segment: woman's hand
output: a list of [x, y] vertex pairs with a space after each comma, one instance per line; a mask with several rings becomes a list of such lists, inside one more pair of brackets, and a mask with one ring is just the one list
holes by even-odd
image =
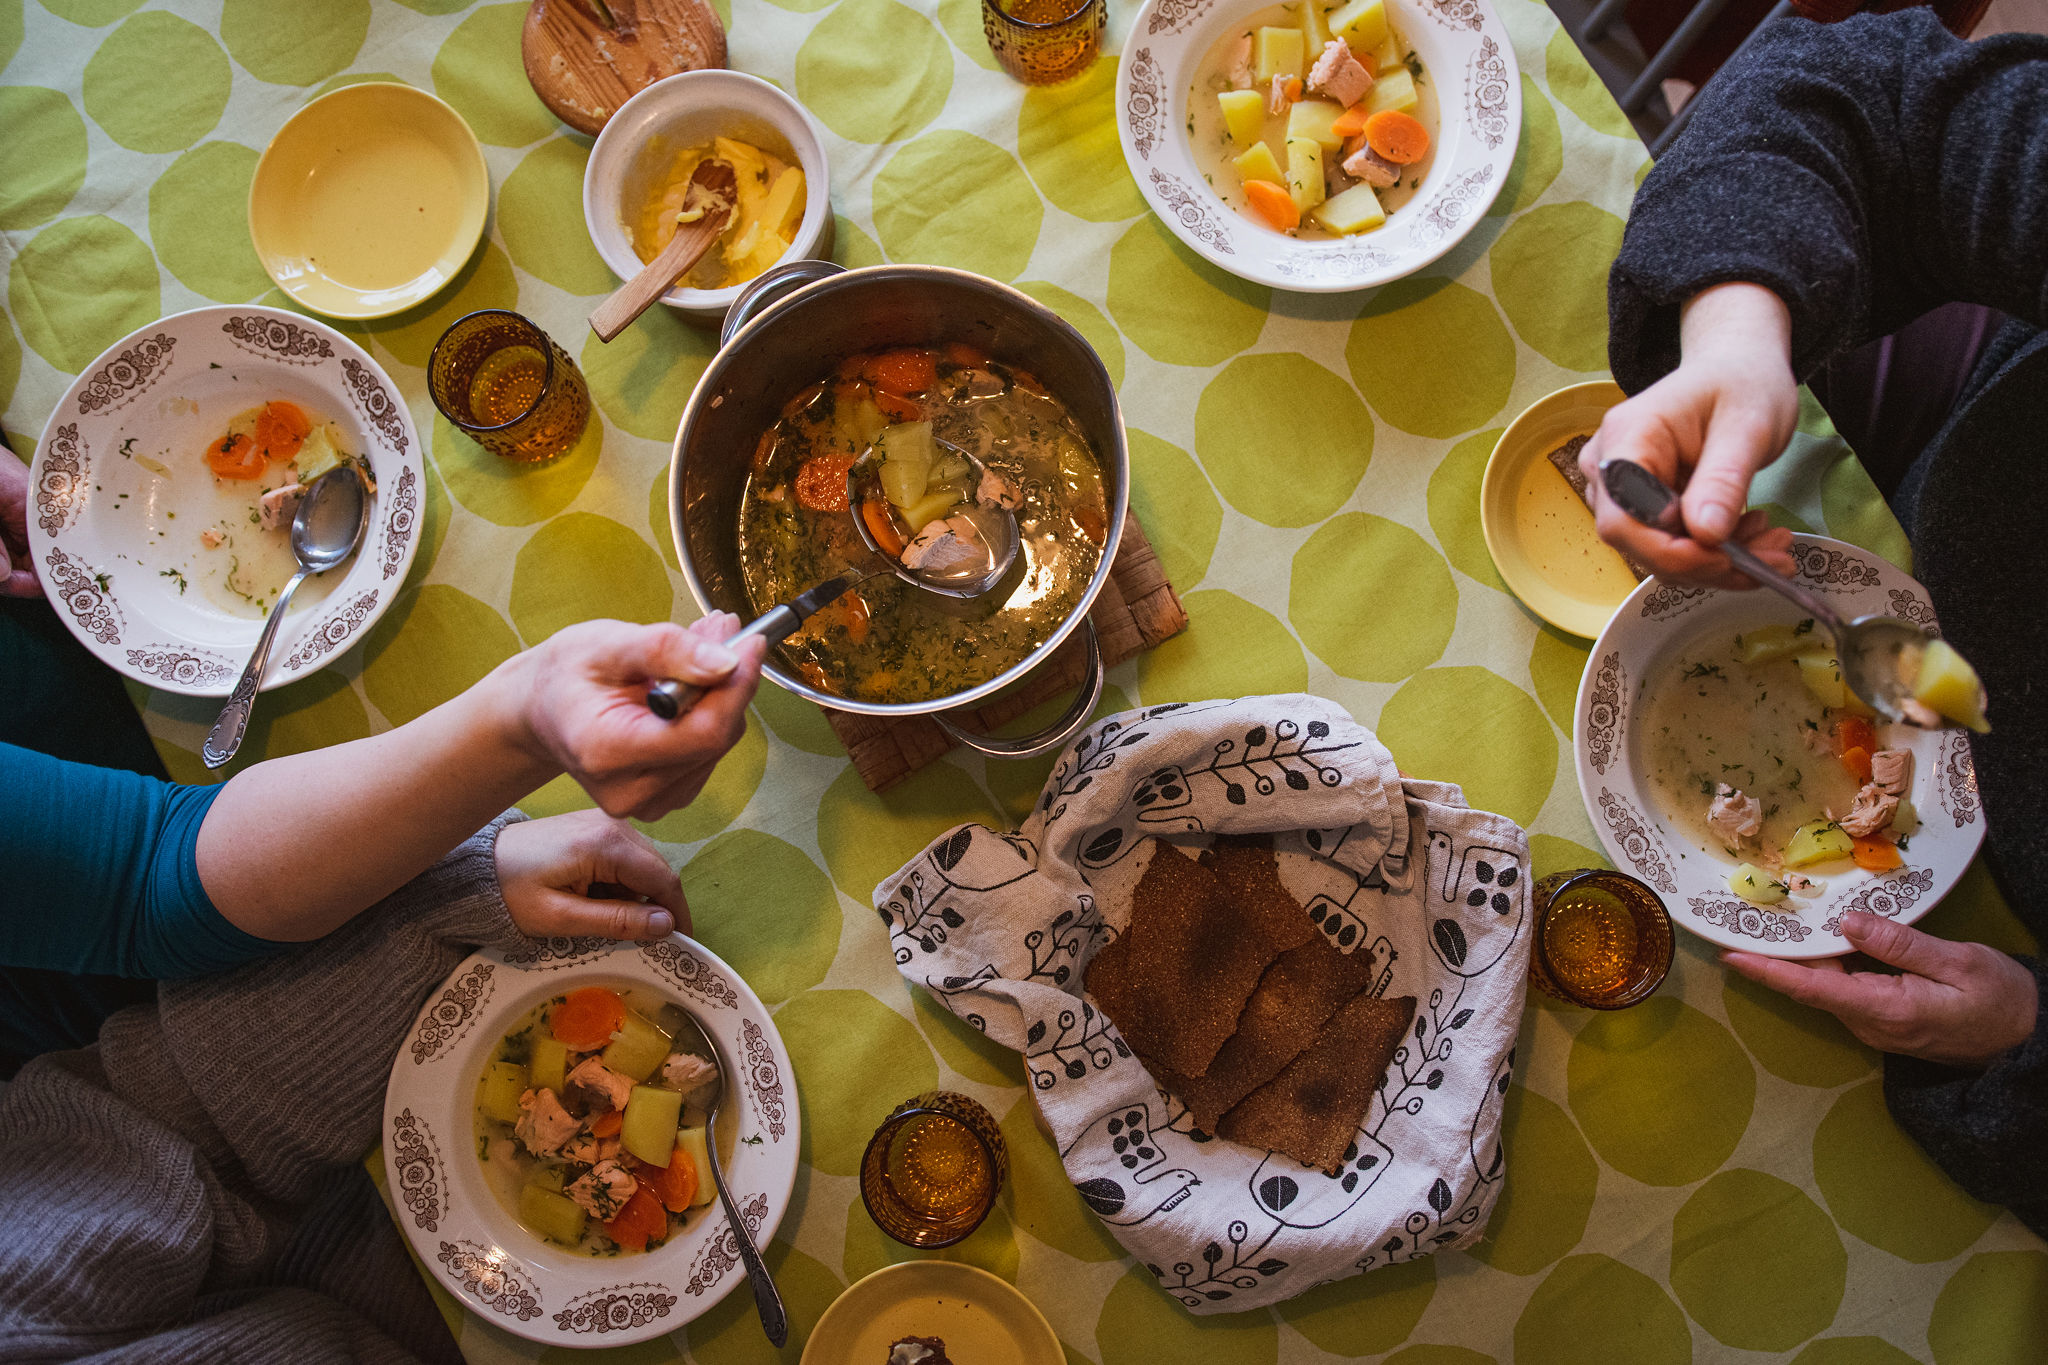
[[1722, 961], [1737, 973], [1799, 1001], [1834, 1013], [1861, 1041], [1877, 1049], [1965, 1069], [1979, 1069], [2033, 1035], [2040, 1003], [2035, 976], [2011, 956], [1981, 944], [1950, 942], [1859, 910], [1843, 916], [1842, 934], [1858, 951], [1901, 970], [1900, 974], [1847, 971], [1839, 958], [1807, 965], [1741, 952], [1723, 952]]
[[4, 446], [0, 444], [0, 596], [33, 597], [41, 593], [27, 539], [26, 523], [29, 494], [29, 469]]
[[[721, 643], [739, 628], [738, 617], [716, 612], [685, 628], [669, 624], [640, 626], [614, 621], [588, 622], [564, 629], [503, 667], [514, 674], [520, 727], [545, 763], [574, 777], [607, 814], [651, 820], [689, 803], [700, 791], [716, 763], [744, 732], [746, 707], [756, 690], [765, 643], [753, 638], [732, 649]], [[709, 689], [692, 709], [672, 722], [649, 712], [644, 700], [649, 683], [666, 677]]]
[[[1783, 301], [1762, 286], [1737, 282], [1708, 288], [1686, 304], [1681, 323], [1681, 365], [1662, 380], [1609, 411], [1598, 432], [1582, 449], [1579, 462], [1595, 490], [1595, 511], [1601, 537], [1659, 572], [1687, 580], [1740, 589], [1753, 586], [1716, 547], [1732, 536], [1785, 574], [1792, 572], [1789, 531], [1770, 528], [1762, 512], [1744, 513], [1752, 476], [1780, 455], [1796, 426], [1799, 399], [1789, 360], [1790, 318]], [[1606, 458], [1624, 458], [1643, 465], [1682, 494], [1683, 536], [1643, 526], [1616, 507], [1606, 495], [1596, 468]]]
[[[688, 933], [692, 924], [678, 878], [652, 842], [624, 822], [591, 810], [504, 825], [496, 841], [495, 860], [502, 896], [517, 927], [531, 938], [592, 935], [623, 940], [658, 939], [677, 929]], [[593, 884], [621, 887], [648, 900], [591, 898]]]

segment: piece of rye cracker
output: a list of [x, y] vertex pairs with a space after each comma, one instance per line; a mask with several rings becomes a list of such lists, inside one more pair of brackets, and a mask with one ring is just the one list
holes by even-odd
[[1279, 1151], [1334, 1176], [1397, 1047], [1405, 1036], [1415, 1010], [1414, 997], [1382, 998], [1359, 994], [1333, 1014], [1314, 1043], [1277, 1075], [1224, 1114], [1215, 1130], [1219, 1136], [1250, 1146]]
[[[1563, 476], [1574, 492], [1591, 512], [1593, 504], [1589, 481], [1578, 463], [1579, 454], [1591, 436], [1582, 435], [1573, 438], [1549, 452], [1547, 459]], [[1652, 571], [1629, 553], [1617, 551], [1630, 572], [1639, 580], [1649, 576]]]
[[[1343, 1004], [1368, 986], [1373, 960], [1368, 949], [1345, 955], [1318, 932], [1273, 960], [1246, 1005], [1237, 1028], [1200, 1078], [1170, 1072], [1156, 1078], [1187, 1105], [1197, 1126], [1210, 1133], [1224, 1112], [1274, 1076], [1310, 1045], [1325, 1022]], [[1254, 907], [1277, 923], [1307, 922], [1306, 911], [1281, 883], [1277, 859], [1265, 838], [1224, 837], [1201, 860], [1216, 873], [1228, 896], [1242, 908]]]
[[1123, 934], [1099, 953], [1088, 971], [1086, 989], [1155, 1074], [1162, 1069], [1188, 1076], [1202, 1076], [1225, 1041], [1236, 1031], [1240, 1014], [1270, 962], [1282, 952], [1300, 945], [1317, 931], [1297, 907], [1292, 924], [1273, 914], [1270, 902], [1247, 908], [1231, 902], [1216, 874], [1170, 845], [1159, 842], [1133, 894], [1131, 917]]

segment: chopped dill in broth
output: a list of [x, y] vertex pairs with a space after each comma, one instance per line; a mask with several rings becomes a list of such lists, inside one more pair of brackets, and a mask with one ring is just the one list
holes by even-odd
[[[1106, 536], [1106, 497], [1099, 460], [1071, 414], [1028, 373], [958, 343], [937, 349], [901, 350], [854, 355], [793, 398], [757, 446], [739, 506], [739, 556], [751, 606], [757, 615], [848, 569], [882, 571], [817, 613], [780, 646], [787, 666], [817, 689], [876, 703], [916, 703], [976, 687], [1025, 659], [1075, 610], [1097, 568]], [[854, 526], [845, 490], [847, 469], [892, 425], [929, 421], [932, 435], [978, 457], [1022, 497], [1016, 513], [1022, 541], [1012, 588], [972, 602], [941, 598], [904, 583], [864, 546]], [[913, 513], [893, 534], [915, 533], [920, 519]]]
[[1827, 737], [1836, 714], [1815, 696], [1796, 656], [1745, 663], [1739, 637], [1716, 634], [1677, 652], [1645, 681], [1633, 730], [1639, 750], [1638, 772], [1645, 774], [1667, 821], [1713, 858], [1734, 863], [1742, 861], [1708, 823], [1709, 806], [1720, 783], [1760, 801], [1764, 820], [1756, 842], [1767, 854], [1783, 850], [1798, 826], [1851, 808], [1859, 786], [1828, 747]]

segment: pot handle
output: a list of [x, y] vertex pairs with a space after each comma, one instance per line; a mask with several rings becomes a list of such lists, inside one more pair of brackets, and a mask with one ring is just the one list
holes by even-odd
[[805, 259], [773, 267], [749, 283], [729, 308], [721, 325], [719, 344], [722, 350], [746, 324], [786, 296], [818, 280], [843, 272], [845, 268], [827, 260]]
[[1086, 643], [1087, 668], [1073, 702], [1061, 717], [1044, 730], [1016, 738], [1000, 738], [963, 730], [949, 722], [944, 713], [934, 713], [933, 719], [954, 740], [987, 756], [1003, 758], [1023, 758], [1054, 751], [1061, 748], [1087, 725], [1101, 697], [1105, 676], [1099, 640], [1091, 618], [1084, 616], [1082, 620]]

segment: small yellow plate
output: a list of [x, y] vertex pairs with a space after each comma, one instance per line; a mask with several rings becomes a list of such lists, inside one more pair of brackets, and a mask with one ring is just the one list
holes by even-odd
[[458, 113], [438, 98], [408, 86], [381, 82], [345, 86], [310, 102], [283, 125], [264, 151], [250, 187], [249, 218], [252, 241], [265, 270], [283, 291], [314, 312], [338, 318], [363, 319], [393, 315], [426, 300], [452, 280], [482, 238], [489, 202], [489, 176], [476, 137]]
[[845, 1291], [820, 1318], [802, 1354], [801, 1365], [881, 1365], [889, 1358], [891, 1343], [910, 1335], [942, 1338], [950, 1359], [972, 1365], [1066, 1365], [1063, 1349], [1045, 1318], [1017, 1289], [989, 1272], [960, 1263], [938, 1260], [917, 1260], [897, 1263], [868, 1275]]
[[1575, 437], [1594, 434], [1607, 410], [1623, 401], [1624, 393], [1610, 380], [1573, 385], [1545, 396], [1520, 414], [1500, 436], [1484, 472], [1480, 497], [1482, 532], [1494, 564], [1512, 592], [1541, 618], [1576, 636], [1595, 638], [1638, 581], [1618, 554], [1599, 538], [1592, 514], [1547, 456]]

